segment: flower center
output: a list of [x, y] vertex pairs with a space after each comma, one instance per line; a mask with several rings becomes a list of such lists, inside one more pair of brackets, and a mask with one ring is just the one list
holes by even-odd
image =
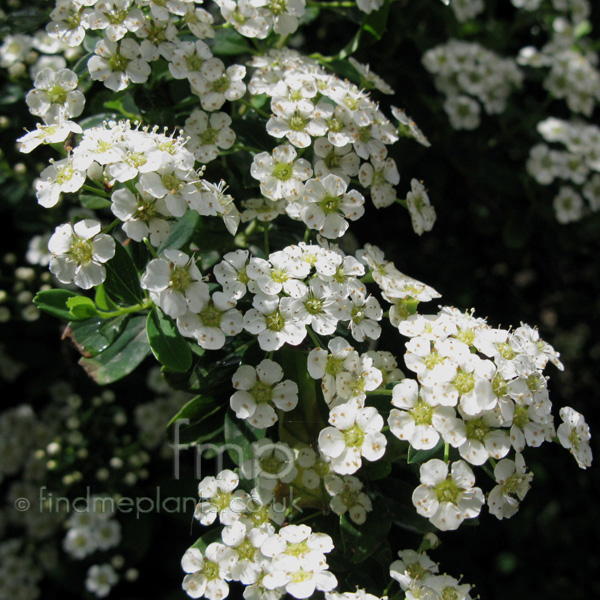
[[453, 481], [451, 477], [448, 478], [433, 488], [439, 502], [449, 502], [455, 505], [457, 504], [462, 494], [463, 490]]
[[186, 57], [185, 61], [187, 67], [189, 71], [199, 71], [205, 61], [195, 53]]
[[513, 424], [520, 429], [523, 429], [530, 421], [528, 410], [527, 406], [519, 406], [515, 408], [513, 419]]
[[477, 418], [465, 422], [466, 430], [466, 434], [467, 438], [476, 440], [482, 442], [491, 429], [481, 418]]
[[345, 441], [347, 447], [361, 447], [364, 441], [365, 434], [361, 428], [357, 424], [348, 429], [343, 432]]
[[169, 282], [170, 287], [175, 291], [182, 293], [189, 287], [192, 281], [192, 277], [189, 271], [188, 267], [177, 266], [172, 269]]
[[340, 203], [340, 197], [336, 197], [328, 195], [327, 194], [323, 200], [320, 203], [321, 208], [326, 215], [331, 214], [335, 212], [339, 209]]
[[434, 409], [421, 399], [419, 399], [415, 407], [410, 410], [410, 414], [414, 420], [416, 425], [431, 425]]
[[108, 60], [110, 66], [112, 71], [121, 72], [125, 71], [130, 60], [118, 52]]
[[228, 90], [229, 86], [230, 86], [230, 82], [229, 78], [225, 75], [223, 75], [213, 83], [213, 91], [221, 94]]
[[79, 239], [71, 246], [70, 253], [77, 263], [84, 265], [92, 261], [93, 251], [90, 242], [85, 240]]
[[201, 140], [204, 145], [212, 145], [216, 143], [218, 137], [219, 131], [213, 128], [209, 128], [201, 134], [200, 137]]
[[474, 389], [475, 385], [475, 376], [473, 372], [466, 372], [459, 368], [457, 375], [453, 383], [456, 388], [461, 395], [467, 394]]
[[223, 312], [219, 310], [215, 307], [212, 301], [198, 314], [204, 326], [214, 328], [219, 328], [221, 323]]
[[304, 304], [307, 311], [311, 314], [318, 314], [322, 312], [322, 307], [323, 303], [321, 299], [317, 298], [309, 298]]
[[263, 382], [259, 381], [250, 389], [250, 393], [253, 397], [257, 403], [265, 403], [269, 402], [272, 398], [273, 392], [272, 388], [267, 384]]
[[290, 118], [288, 123], [291, 130], [296, 131], [303, 131], [306, 126], [308, 121], [304, 118], [296, 111], [293, 116]]
[[267, 316], [265, 320], [266, 325], [267, 329], [278, 332], [283, 330], [285, 325], [285, 321], [279, 310], [276, 311]]
[[291, 163], [278, 163], [274, 168], [272, 173], [274, 177], [282, 181], [287, 181], [292, 177], [293, 173], [293, 168]]

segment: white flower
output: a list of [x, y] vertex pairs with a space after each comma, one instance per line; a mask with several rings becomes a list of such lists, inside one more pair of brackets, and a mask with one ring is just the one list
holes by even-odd
[[371, 89], [373, 88], [378, 90], [385, 94], [394, 94], [394, 90], [381, 78], [376, 74], [370, 70], [370, 66], [367, 64], [363, 64], [357, 61], [354, 57], [350, 56], [348, 59], [350, 63], [358, 72], [361, 78], [360, 87], [367, 89]]
[[217, 291], [201, 306], [192, 311], [191, 309], [177, 317], [177, 326], [181, 334], [188, 337], [196, 336], [199, 346], [205, 349], [214, 350], [222, 348], [226, 340], [226, 336], [235, 336], [243, 329], [243, 315], [235, 308], [236, 302], [226, 293]]
[[343, 179], [333, 174], [329, 174], [321, 180], [312, 179], [306, 182], [302, 198], [304, 206], [301, 211], [301, 218], [308, 227], [317, 231], [327, 238], [337, 238], [342, 236], [348, 228], [347, 218], [353, 221], [359, 219], [364, 213], [364, 198], [357, 190], [352, 190], [346, 193], [348, 185]]
[[220, 523], [228, 525], [236, 521], [240, 515], [240, 511], [237, 505], [245, 496], [245, 492], [236, 489], [239, 483], [239, 476], [231, 470], [225, 469], [219, 473], [217, 477], [209, 476], [202, 479], [198, 486], [198, 494], [200, 498], [195, 510], [194, 516], [203, 525], [211, 525], [219, 515]]
[[56, 205], [60, 198], [60, 193], [74, 193], [80, 190], [84, 183], [86, 178], [85, 173], [74, 166], [73, 159], [69, 157], [61, 160], [52, 162], [52, 164], [44, 169], [36, 183], [36, 194], [39, 204], [46, 208], [50, 208]]
[[369, 14], [373, 11], [377, 10], [383, 6], [384, 0], [357, 0], [357, 7], [362, 11]]
[[46, 123], [59, 123], [65, 118], [77, 117], [82, 113], [85, 103], [85, 97], [77, 88], [78, 80], [77, 75], [69, 69], [63, 69], [56, 71], [50, 68], [45, 68], [38, 73], [34, 84], [35, 88], [27, 94], [26, 101], [32, 114], [42, 117]]
[[185, 123], [184, 132], [190, 136], [187, 146], [188, 149], [193, 152], [196, 159], [200, 162], [205, 164], [215, 159], [218, 155], [221, 149], [228, 149], [232, 147], [235, 142], [236, 137], [234, 131], [229, 127], [232, 121], [230, 116], [225, 113], [220, 112], [209, 115], [202, 111], [195, 109]]
[[373, 510], [372, 503], [369, 497], [362, 490], [363, 484], [359, 479], [350, 475], [341, 477], [331, 474], [325, 477], [325, 487], [327, 491], [332, 497], [330, 504], [331, 509], [338, 515], [342, 515], [347, 512], [351, 520], [359, 525], [364, 523], [367, 517], [367, 513]]
[[151, 244], [157, 248], [167, 239], [171, 224], [165, 219], [170, 216], [164, 199], [158, 199], [140, 190], [139, 183], [135, 185], [139, 193], [135, 194], [125, 187], [119, 188], [112, 194], [111, 210], [116, 217], [123, 221], [122, 230], [133, 240], [140, 242], [148, 236]]
[[562, 224], [573, 222], [580, 220], [583, 216], [585, 208], [585, 204], [581, 195], [572, 188], [567, 186], [562, 186], [553, 200], [553, 205], [557, 221]]
[[225, 254], [222, 261], [216, 264], [213, 269], [213, 273], [216, 279], [222, 286], [224, 291], [233, 299], [240, 299], [246, 294], [247, 288], [250, 278], [247, 274], [246, 269], [248, 263], [249, 253], [247, 250], [236, 250], [236, 251]]
[[141, 10], [133, 5], [133, 0], [99, 0], [94, 7], [94, 11], [89, 15], [87, 21], [91, 30], [104, 30], [106, 36], [109, 40], [114, 42], [121, 39], [130, 31], [134, 33], [139, 29], [145, 18]]
[[327, 427], [320, 432], [318, 440], [320, 450], [327, 456], [331, 457], [331, 467], [337, 473], [344, 475], [356, 472], [361, 466], [361, 456], [370, 461], [375, 461], [382, 457], [385, 452], [387, 440], [381, 432], [383, 425], [383, 419], [374, 407], [359, 408], [352, 403], [346, 403], [333, 408], [329, 416], [329, 422], [334, 427]]
[[289, 484], [296, 478], [297, 474], [294, 451], [284, 442], [273, 442], [268, 438], [264, 438], [252, 444], [252, 458], [243, 462], [241, 468], [243, 477], [250, 480], [256, 480], [258, 495], [265, 501], [272, 499], [273, 493], [279, 482]]
[[264, 578], [263, 583], [266, 588], [273, 590], [279, 588], [297, 598], [307, 598], [314, 594], [315, 590], [330, 591], [338, 584], [334, 575], [327, 571], [328, 566], [324, 555], [333, 549], [333, 543], [330, 536], [320, 533], [313, 533], [310, 527], [305, 525], [288, 525], [281, 528], [278, 533], [266, 539], [261, 546], [261, 552], [266, 556], [272, 558], [271, 568]]
[[240, 366], [233, 376], [233, 387], [238, 391], [233, 394], [230, 401], [232, 409], [236, 412], [236, 416], [241, 419], [248, 419], [252, 425], [258, 428], [265, 428], [271, 426], [278, 420], [273, 405], [277, 408], [286, 412], [294, 409], [298, 402], [298, 387], [296, 383], [290, 380], [281, 381], [283, 377], [283, 369], [274, 361], [265, 358], [256, 368], [246, 365]]
[[115, 252], [115, 241], [111, 236], [101, 233], [101, 223], [91, 219], [86, 219], [73, 225], [68, 223], [58, 226], [48, 243], [48, 248], [52, 254], [49, 265], [50, 271], [63, 283], [74, 283], [85, 290], [101, 284], [105, 280], [106, 272], [103, 264], [112, 258]]
[[110, 89], [117, 92], [127, 88], [130, 83], [142, 83], [146, 82], [151, 72], [151, 67], [141, 56], [141, 50], [139, 44], [131, 38], [126, 38], [117, 43], [103, 38], [96, 44], [95, 53], [88, 61], [88, 69], [92, 79], [101, 81]]
[[399, 439], [408, 441], [413, 448], [422, 450], [434, 448], [439, 441], [441, 432], [446, 422], [456, 422], [454, 409], [448, 406], [439, 406], [432, 397], [429, 403], [419, 395], [418, 383], [411, 379], [404, 379], [393, 388], [392, 404], [397, 408], [391, 410], [388, 420], [390, 431]]
[[321, 178], [331, 173], [340, 177], [349, 182], [351, 177], [358, 175], [360, 164], [360, 160], [357, 154], [353, 151], [353, 147], [350, 143], [340, 146], [334, 146], [327, 138], [323, 137], [315, 140], [313, 146], [313, 150], [316, 158], [320, 159], [316, 161], [315, 168], [315, 176]]
[[270, 135], [276, 138], [286, 137], [291, 144], [300, 148], [305, 148], [311, 145], [312, 137], [319, 137], [324, 135], [327, 131], [327, 127], [324, 120], [316, 115], [314, 109], [310, 110], [298, 107], [295, 109], [283, 106], [279, 103], [273, 101], [271, 107], [274, 114], [269, 120], [266, 125], [267, 131]]
[[411, 179], [411, 190], [407, 195], [406, 200], [411, 219], [413, 230], [419, 235], [426, 231], [430, 231], [433, 227], [436, 217], [436, 213], [434, 208], [430, 203], [426, 190], [422, 183], [415, 179]]
[[378, 156], [371, 156], [371, 163], [363, 163], [358, 174], [360, 183], [366, 188], [370, 188], [372, 201], [376, 208], [386, 207], [392, 205], [396, 199], [396, 192], [393, 186], [398, 184], [400, 177], [394, 160], [390, 158], [383, 159]]
[[558, 438], [562, 446], [568, 449], [575, 458], [580, 468], [585, 469], [591, 466], [592, 462], [592, 452], [589, 443], [591, 436], [589, 428], [582, 414], [579, 413], [570, 407], [564, 407], [560, 409], [560, 417], [564, 421], [557, 429]]
[[235, 561], [235, 552], [223, 544], [215, 542], [208, 545], [203, 556], [198, 548], [189, 548], [184, 555], [181, 562], [183, 570], [188, 573], [184, 578], [182, 586], [190, 597], [197, 598], [204, 596], [210, 600], [221, 600], [229, 594], [229, 587], [226, 581], [229, 572]]
[[36, 129], [27, 133], [16, 141], [19, 143], [19, 151], [23, 153], [29, 153], [41, 144], [51, 144], [64, 142], [71, 133], [82, 133], [81, 127], [72, 121], [64, 120], [58, 123], [47, 125], [42, 125], [36, 122]]
[[240, 99], [246, 91], [246, 87], [243, 81], [246, 74], [246, 70], [245, 66], [236, 64], [232, 65], [226, 69], [222, 62], [218, 61], [203, 73], [199, 75], [193, 86], [192, 91], [200, 97], [202, 108], [206, 111], [212, 111], [219, 110], [226, 101], [234, 101]]
[[251, 166], [251, 176], [260, 181], [261, 193], [268, 198], [274, 200], [283, 199], [294, 200], [299, 197], [303, 189], [303, 182], [312, 176], [313, 172], [308, 161], [301, 159], [296, 159], [297, 153], [295, 149], [287, 143], [276, 147], [271, 154], [264, 152], [256, 155]]
[[473, 487], [475, 478], [469, 466], [463, 461], [453, 462], [449, 470], [448, 464], [438, 459], [432, 459], [420, 466], [420, 478], [421, 484], [413, 491], [412, 500], [419, 514], [429, 519], [431, 523], [441, 530], [456, 530], [465, 519], [474, 518], [479, 515], [481, 508], [484, 503], [484, 495], [480, 488]]
[[398, 120], [398, 131], [399, 135], [412, 138], [421, 144], [427, 147], [432, 146], [423, 133], [413, 120], [407, 115], [405, 111], [395, 106], [391, 106], [392, 115]]
[[398, 552], [399, 559], [393, 562], [390, 566], [390, 576], [394, 579], [399, 582], [403, 590], [407, 590], [416, 582], [421, 580], [429, 574], [434, 574], [438, 572], [438, 565], [428, 557], [425, 553], [407, 549]]
[[444, 104], [444, 109], [450, 118], [450, 123], [454, 129], [462, 129], [471, 130], [477, 128], [480, 123], [480, 115], [481, 109], [479, 103], [470, 97], [463, 95], [454, 95], [447, 98]]
[[149, 290], [154, 301], [165, 313], [174, 318], [181, 316], [188, 310], [193, 313], [198, 312], [207, 304], [209, 295], [209, 289], [193, 259], [181, 251], [172, 249], [163, 251], [164, 258], [153, 259], [147, 266], [141, 281], [142, 287]]
[[518, 453], [514, 460], [506, 459], [499, 461], [494, 469], [494, 474], [497, 485], [491, 491], [488, 498], [489, 512], [499, 519], [508, 518], [512, 517], [518, 510], [519, 506], [519, 502], [523, 500], [529, 489], [533, 474], [526, 472], [526, 466], [522, 455]]
[[111, 564], [104, 564], [102, 565], [94, 565], [89, 568], [87, 574], [85, 584], [87, 591], [93, 593], [97, 598], [102, 598], [108, 595], [113, 586], [117, 583], [119, 578]]

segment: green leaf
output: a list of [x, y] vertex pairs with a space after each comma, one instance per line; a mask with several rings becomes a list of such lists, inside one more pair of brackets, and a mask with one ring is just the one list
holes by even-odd
[[148, 315], [147, 322], [147, 334], [151, 349], [155, 357], [161, 364], [170, 369], [176, 371], [186, 371], [191, 367], [192, 361], [192, 354], [189, 346], [185, 338], [181, 335], [172, 319], [167, 316], [158, 307], [154, 307]]
[[386, 506], [377, 506], [377, 509], [368, 515], [366, 522], [362, 525], [358, 526], [351, 521], [345, 514], [340, 517], [340, 528], [342, 540], [344, 548], [344, 556], [355, 564], [361, 563], [377, 550], [385, 543], [387, 543], [387, 537], [391, 524], [391, 516]]
[[200, 395], [195, 397], [183, 406], [177, 414], [172, 418], [167, 427], [171, 427], [175, 422], [181, 419], [188, 419], [193, 423], [200, 422], [213, 414], [216, 408], [220, 409], [224, 405], [219, 405], [213, 398], [205, 397]]
[[360, 474], [362, 479], [374, 481], [388, 477], [391, 472], [391, 462], [384, 460], [378, 460], [372, 463], [368, 462], [363, 463]]
[[143, 299], [143, 294], [140, 285], [139, 276], [132, 259], [126, 249], [116, 240], [115, 256], [106, 263], [106, 278], [104, 285], [107, 293], [115, 299], [129, 305], [134, 305], [140, 303]]
[[91, 194], [80, 194], [80, 201], [83, 206], [88, 209], [93, 210], [99, 210], [110, 207], [112, 203], [109, 199], [100, 196], [96, 196]]
[[239, 420], [228, 412], [225, 416], [224, 430], [228, 453], [235, 464], [239, 466], [243, 462], [252, 458], [253, 454], [251, 444], [265, 437], [266, 431], [262, 429], [257, 429], [249, 425], [244, 420]]
[[93, 300], [84, 296], [76, 296], [67, 299], [66, 305], [69, 309], [69, 312], [75, 320], [87, 319], [97, 315], [97, 309]]
[[422, 463], [434, 457], [439, 454], [441, 450], [444, 446], [444, 441], [440, 438], [439, 442], [434, 448], [427, 450], [417, 450], [410, 446], [408, 452], [407, 464], [415, 464]]
[[371, 45], [380, 40], [386, 31], [390, 5], [392, 0], [386, 0], [381, 8], [365, 16], [363, 20], [360, 28], [357, 32], [344, 48], [338, 53], [337, 58], [344, 59], [353, 54], [360, 49]]
[[73, 320], [73, 316], [67, 304], [68, 300], [72, 298], [83, 297], [71, 291], [63, 289], [41, 291], [37, 293], [33, 300], [34, 304], [41, 310], [56, 317], [66, 320]]
[[189, 210], [180, 218], [179, 218], [175, 224], [171, 226], [168, 237], [157, 250], [157, 254], [161, 254], [165, 249], [179, 249], [185, 245], [191, 238], [198, 224], [200, 216], [195, 210]]
[[95, 287], [95, 296], [94, 301], [99, 310], [107, 311], [111, 311], [116, 309], [117, 307], [110, 299], [107, 295], [103, 283]]
[[121, 335], [107, 348], [92, 358], [83, 358], [78, 362], [98, 384], [103, 385], [112, 383], [124, 377], [133, 371], [146, 357], [150, 352], [146, 331], [146, 317], [142, 315], [136, 315], [130, 319]]
[[129, 315], [121, 315], [111, 319], [104, 319], [99, 317], [95, 317], [82, 321], [70, 323], [63, 335], [63, 338], [70, 338], [84, 357], [89, 358], [98, 354], [108, 348], [111, 344], [121, 332]]
[[242, 36], [233, 29], [217, 29], [213, 42], [212, 49], [213, 54], [217, 56], [223, 56], [245, 54], [249, 54], [254, 53], [252, 49], [247, 43], [244, 37]]
[[110, 100], [104, 102], [104, 108], [111, 109], [117, 111], [121, 115], [132, 120], [140, 120], [141, 118], [139, 109], [135, 102], [134, 98], [130, 92], [126, 92], [119, 96], [114, 95]]
[[[214, 399], [203, 396], [197, 396], [191, 400], [172, 418], [167, 427], [172, 432], [176, 432], [177, 442], [184, 444], [197, 443], [209, 440], [220, 434], [223, 430], [223, 417], [222, 413], [228, 405], [217, 403]], [[181, 423], [182, 420], [187, 420], [187, 423]]]

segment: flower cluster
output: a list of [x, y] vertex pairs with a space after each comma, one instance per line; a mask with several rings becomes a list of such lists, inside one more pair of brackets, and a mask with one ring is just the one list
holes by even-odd
[[216, 477], [207, 477], [198, 485], [201, 499], [195, 516], [204, 524], [209, 524], [218, 516], [221, 523], [225, 526], [221, 533], [221, 541], [211, 543], [202, 551], [197, 547], [189, 548], [181, 561], [186, 574], [182, 586], [193, 599], [204, 596], [210, 600], [222, 599], [229, 594], [229, 581], [238, 581], [245, 585], [244, 596], [248, 600], [259, 594], [277, 599], [287, 593], [297, 598], [308, 598], [317, 590], [329, 592], [338, 584], [336, 578], [328, 569], [325, 555], [333, 549], [333, 543], [329, 535], [313, 532], [308, 525], [286, 525], [276, 528], [278, 518], [273, 514], [273, 505], [263, 503], [258, 497], [236, 489], [240, 480], [232, 471], [224, 470]]
[[476, 43], [452, 39], [445, 44], [429, 49], [423, 56], [423, 63], [426, 69], [435, 76], [434, 81], [436, 86], [446, 97], [444, 108], [450, 120], [451, 125], [456, 129], [476, 129], [480, 123], [481, 106], [490, 114], [498, 114], [505, 110], [507, 100], [513, 89], [521, 86], [523, 76], [513, 59], [502, 57]]
[[[537, 130], [547, 143], [541, 143], [531, 148], [527, 166], [528, 173], [543, 185], [550, 185], [557, 179], [565, 180], [569, 185], [562, 185], [553, 203], [557, 220], [561, 223], [567, 223], [581, 219], [586, 211], [585, 199], [588, 204], [587, 209], [593, 212], [600, 210], [600, 129], [595, 125], [572, 121], [567, 121], [555, 118], [549, 118], [538, 123]], [[561, 144], [566, 150], [559, 150], [547, 144]]]

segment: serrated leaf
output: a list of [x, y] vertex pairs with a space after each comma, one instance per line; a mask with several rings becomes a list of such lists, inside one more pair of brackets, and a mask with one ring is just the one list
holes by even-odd
[[83, 358], [78, 362], [98, 384], [103, 385], [112, 383], [124, 377], [133, 371], [150, 353], [150, 347], [147, 339], [146, 328], [146, 317], [142, 315], [136, 315], [129, 320], [124, 330], [112, 344], [93, 358]]
[[422, 463], [432, 458], [436, 457], [441, 451], [444, 446], [444, 441], [440, 438], [437, 444], [434, 448], [427, 450], [417, 450], [410, 446], [408, 451], [407, 464], [417, 464]]
[[62, 289], [46, 290], [37, 293], [33, 300], [34, 304], [41, 310], [56, 317], [69, 321], [74, 319], [67, 304], [69, 299], [81, 296], [71, 291]]
[[115, 240], [115, 256], [105, 264], [106, 272], [106, 278], [104, 284], [107, 293], [116, 300], [129, 305], [134, 305], [140, 303], [143, 299], [143, 295], [137, 270], [130, 255], [127, 251], [119, 242]]
[[96, 315], [97, 315], [97, 310], [93, 300], [84, 296], [75, 296], [67, 299], [66, 305], [69, 309], [69, 311], [73, 318], [79, 320], [84, 319], [88, 319]]
[[197, 226], [200, 216], [195, 210], [189, 210], [171, 226], [168, 237], [157, 250], [158, 254], [160, 254], [166, 249], [179, 249], [185, 245], [191, 238]]
[[163, 365], [168, 368], [175, 371], [186, 371], [191, 367], [192, 361], [192, 354], [189, 346], [186, 340], [179, 332], [175, 323], [157, 307], [153, 307], [148, 315], [147, 322], [147, 331], [148, 339], [152, 351], [157, 360]]
[[95, 317], [83, 321], [71, 322], [63, 334], [63, 338], [70, 338], [84, 357], [89, 358], [95, 356], [110, 346], [122, 330], [129, 315], [121, 315], [111, 319], [103, 319], [99, 317]]

